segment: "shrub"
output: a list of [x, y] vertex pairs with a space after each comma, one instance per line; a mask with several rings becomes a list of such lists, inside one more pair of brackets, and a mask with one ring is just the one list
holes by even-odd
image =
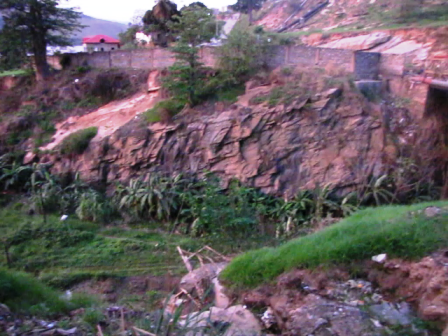
[[82, 154], [86, 150], [89, 145], [90, 141], [97, 135], [98, 127], [90, 127], [85, 129], [77, 131], [69, 135], [63, 139], [60, 149], [61, 154], [65, 155], [76, 154]]
[[230, 33], [225, 43], [218, 49], [219, 63], [221, 69], [234, 77], [239, 82], [244, 82], [249, 76], [262, 68], [265, 62], [265, 57], [267, 57], [267, 44], [261, 31], [258, 35], [250, 31], [249, 27], [235, 27]]
[[185, 105], [186, 102], [178, 99], [173, 98], [171, 99], [165, 100], [157, 103], [152, 109], [150, 109], [143, 113], [143, 118], [147, 123], [164, 122], [169, 122], [171, 119], [173, 117], [181, 111]]
[[79, 202], [79, 205], [76, 210], [76, 214], [80, 220], [86, 220], [95, 222], [99, 222], [103, 223], [111, 219], [116, 213], [116, 209], [113, 207], [112, 202], [97, 192], [92, 190], [89, 190], [81, 195]]

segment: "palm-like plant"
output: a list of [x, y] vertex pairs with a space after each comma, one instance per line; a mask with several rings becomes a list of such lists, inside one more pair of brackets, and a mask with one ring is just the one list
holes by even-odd
[[388, 190], [384, 185], [388, 183], [389, 177], [388, 175], [384, 175], [378, 178], [372, 178], [370, 182], [363, 188], [360, 194], [359, 201], [359, 205], [364, 204], [368, 202], [373, 199], [377, 207], [378, 206], [386, 204], [391, 204], [395, 199], [394, 194]]
[[29, 174], [31, 173], [31, 167], [27, 166], [22, 166], [16, 162], [14, 162], [10, 165], [4, 162], [1, 171], [0, 179], [0, 183], [4, 184], [4, 190], [16, 189], [20, 188], [21, 185], [25, 185], [25, 181], [29, 178]]
[[139, 179], [132, 179], [127, 186], [118, 186], [116, 193], [118, 200], [119, 208], [130, 212], [138, 218], [150, 218], [160, 220], [167, 220], [173, 217], [178, 212], [181, 201], [179, 194], [179, 187], [183, 182], [181, 176], [172, 179], [159, 176], [155, 174], [149, 174], [145, 180]]

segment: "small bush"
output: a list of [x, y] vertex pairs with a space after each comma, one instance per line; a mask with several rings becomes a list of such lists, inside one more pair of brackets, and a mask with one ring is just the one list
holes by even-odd
[[65, 155], [76, 154], [82, 154], [86, 150], [89, 145], [90, 141], [97, 135], [98, 127], [90, 127], [85, 129], [75, 132], [69, 135], [63, 139], [60, 149], [61, 154]]
[[147, 123], [164, 122], [169, 122], [171, 119], [173, 117], [181, 111], [185, 105], [186, 102], [175, 99], [169, 99], [160, 102], [155, 105], [152, 109], [150, 109], [143, 113], [143, 118]]

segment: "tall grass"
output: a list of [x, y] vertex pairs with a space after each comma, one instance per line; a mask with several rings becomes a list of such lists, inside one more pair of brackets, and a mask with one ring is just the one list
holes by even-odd
[[405, 206], [393, 206], [370, 208], [359, 212], [335, 225], [314, 234], [294, 240], [277, 248], [267, 248], [251, 251], [236, 258], [221, 274], [222, 279], [236, 287], [253, 287], [273, 279], [284, 272], [299, 267], [315, 267], [322, 264], [341, 264], [369, 258], [375, 254], [386, 253], [393, 257], [412, 258], [420, 257], [448, 244], [448, 210], [444, 210], [440, 215], [430, 218], [425, 215], [423, 210], [429, 206], [448, 207], [448, 202], [436, 202]]
[[7, 305], [13, 312], [37, 315], [49, 315], [53, 314], [66, 313], [72, 308], [70, 302], [60, 297], [58, 293], [40, 282], [40, 281], [25, 273], [9, 271], [4, 269], [0, 269], [0, 302]]
[[97, 127], [88, 127], [90, 128], [83, 129], [75, 132], [69, 135], [63, 139], [60, 150], [61, 154], [65, 155], [70, 154], [82, 154], [86, 150], [89, 145], [91, 140], [97, 135], [98, 129]]

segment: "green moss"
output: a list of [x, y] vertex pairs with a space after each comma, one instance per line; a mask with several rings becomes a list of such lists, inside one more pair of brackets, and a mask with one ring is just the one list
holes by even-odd
[[438, 202], [406, 206], [391, 206], [367, 209], [359, 212], [335, 225], [314, 234], [294, 240], [277, 248], [266, 248], [249, 252], [238, 257], [222, 272], [222, 279], [239, 287], [253, 287], [273, 279], [284, 272], [299, 267], [315, 267], [322, 264], [342, 264], [365, 259], [377, 254], [386, 253], [393, 257], [412, 258], [421, 257], [428, 253], [448, 244], [448, 211], [444, 212], [438, 216], [429, 218], [420, 211], [431, 205], [448, 208], [448, 202]]
[[98, 127], [90, 127], [85, 129], [75, 132], [69, 135], [63, 139], [60, 149], [61, 154], [65, 155], [74, 154], [82, 154], [86, 150], [89, 145], [90, 141], [97, 135]]

